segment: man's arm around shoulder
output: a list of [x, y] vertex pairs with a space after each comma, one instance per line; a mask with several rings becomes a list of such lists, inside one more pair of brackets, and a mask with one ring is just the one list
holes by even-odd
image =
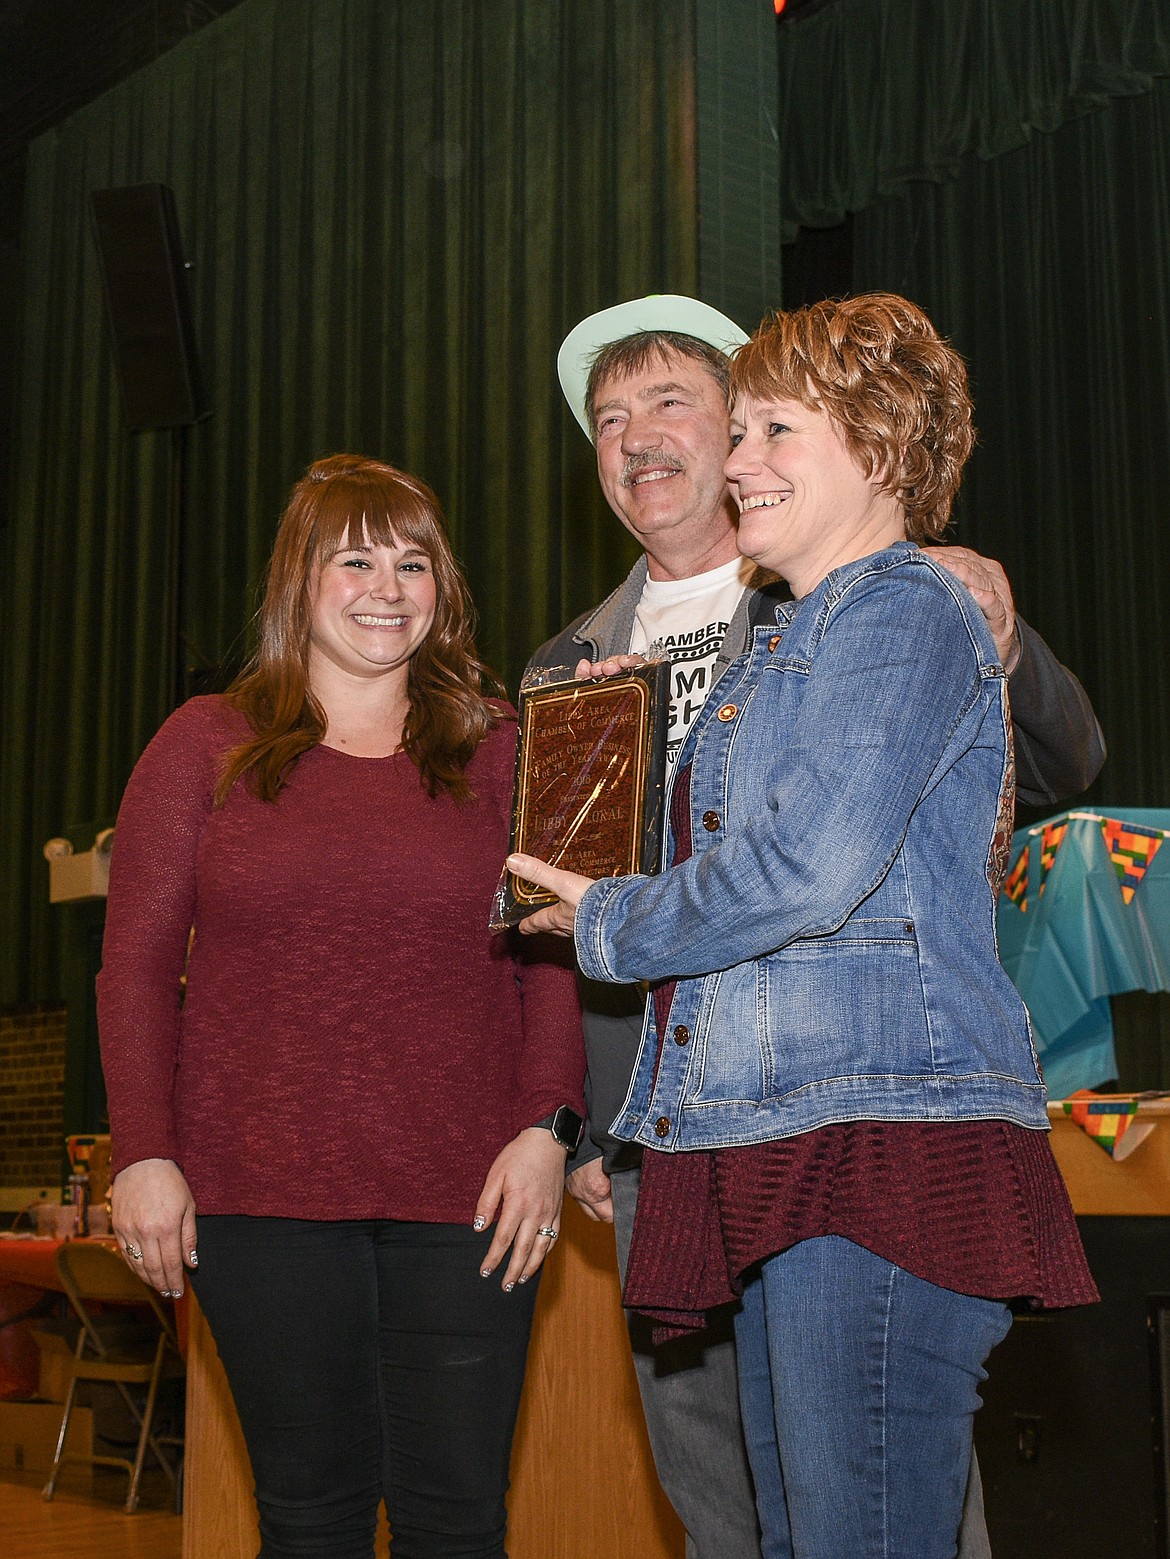
[[1020, 654], [1007, 681], [1016, 743], [1017, 789], [1020, 801], [1030, 805], [1048, 805], [1079, 794], [1094, 781], [1104, 762], [1107, 749], [1089, 698], [1078, 679], [1056, 658], [1043, 639], [1017, 615], [1016, 621]]

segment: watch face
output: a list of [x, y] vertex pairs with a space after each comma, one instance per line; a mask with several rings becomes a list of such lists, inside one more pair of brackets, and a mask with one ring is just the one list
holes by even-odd
[[578, 1147], [584, 1132], [584, 1121], [582, 1117], [567, 1106], [563, 1106], [558, 1109], [553, 1118], [551, 1127], [554, 1137], [567, 1149], [572, 1153]]

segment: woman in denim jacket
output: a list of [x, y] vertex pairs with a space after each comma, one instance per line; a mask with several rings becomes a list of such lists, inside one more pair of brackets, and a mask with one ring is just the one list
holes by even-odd
[[614, 1133], [658, 1150], [647, 1154], [625, 1298], [673, 1331], [702, 1325], [706, 1310], [742, 1294], [737, 1341], [745, 1423], [768, 1557], [953, 1556], [985, 1358], [1010, 1325], [1009, 1299], [1056, 1307], [1095, 1299], [1066, 1194], [1047, 1144], [1046, 1101], [1023, 1005], [997, 960], [994, 911], [1013, 827], [1014, 769], [1005, 677], [981, 612], [961, 585], [917, 549], [942, 534], [974, 437], [964, 363], [912, 303], [875, 293], [769, 318], [732, 363], [732, 451], [725, 471], [740, 508], [739, 550], [787, 580], [794, 597], [723, 675], [681, 752], [670, 807], [669, 872], [593, 882], [515, 856], [509, 864], [561, 896], [525, 926], [574, 932], [581, 969], [593, 979], [655, 982], [638, 1067]]

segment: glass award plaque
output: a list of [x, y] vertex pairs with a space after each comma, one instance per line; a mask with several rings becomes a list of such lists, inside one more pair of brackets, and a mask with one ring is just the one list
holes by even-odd
[[[519, 702], [519, 739], [510, 850], [532, 855], [561, 868], [593, 878], [659, 871], [662, 838], [667, 729], [669, 722], [669, 661], [650, 662], [620, 675], [596, 681], [567, 680], [521, 690]], [[500, 924], [515, 924], [542, 906], [556, 901], [553, 894], [507, 872], [497, 915]]]

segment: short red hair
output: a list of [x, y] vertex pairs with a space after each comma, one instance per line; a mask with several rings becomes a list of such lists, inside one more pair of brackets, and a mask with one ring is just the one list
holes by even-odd
[[919, 543], [937, 539], [944, 531], [975, 437], [965, 363], [918, 306], [892, 293], [869, 293], [842, 300], [825, 300], [806, 307], [769, 316], [732, 358], [728, 396], [765, 400], [781, 397], [827, 413], [839, 427], [847, 449], [870, 475], [881, 473], [885, 487], [903, 506], [908, 538]]

